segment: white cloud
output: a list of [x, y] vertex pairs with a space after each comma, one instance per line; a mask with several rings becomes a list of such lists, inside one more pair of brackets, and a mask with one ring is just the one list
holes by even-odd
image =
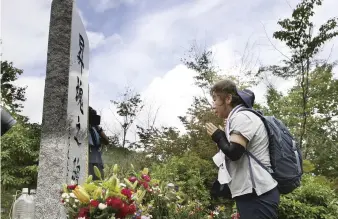
[[46, 59], [47, 42], [49, 18], [50, 6], [50, 2], [42, 0], [22, 1], [5, 0], [1, 2], [2, 5], [1, 16], [3, 47], [3, 54], [4, 58], [13, 61], [16, 67], [30, 67], [38, 63], [44, 62]]
[[[181, 130], [185, 129], [184, 128], [177, 116], [185, 116], [186, 110], [191, 104], [193, 100], [192, 97], [201, 94], [201, 92], [194, 84], [193, 76], [197, 74], [193, 71], [188, 69], [183, 65], [179, 65], [174, 68], [168, 72], [162, 77], [157, 77], [153, 79], [153, 80], [147, 88], [147, 89], [142, 92], [142, 95], [146, 101], [150, 104], [154, 104], [154, 108], [159, 108], [157, 125], [172, 126], [179, 128]], [[143, 114], [143, 119], [147, 119], [146, 114]]]
[[22, 104], [24, 105], [23, 114], [24, 115], [28, 116], [31, 122], [40, 123], [41, 123], [42, 120], [43, 102], [44, 95], [40, 95], [44, 93], [45, 77], [30, 76], [26, 76], [24, 77], [20, 77], [14, 84], [21, 87], [27, 87], [25, 96], [27, 100]]
[[105, 37], [103, 33], [99, 33], [95, 32], [87, 31], [87, 34], [90, 46], [90, 49], [94, 49], [103, 44], [105, 40]]
[[91, 5], [94, 7], [97, 12], [104, 12], [107, 10], [111, 9], [115, 9], [119, 7], [121, 5], [125, 5], [123, 4], [129, 5], [135, 3], [136, 0], [90, 0]]
[[[278, 28], [276, 24], [278, 18], [289, 16], [290, 10], [284, 0], [279, 0], [269, 4], [261, 0], [227, 2], [220, 0], [196, 1], [186, 2], [163, 11], [156, 11], [122, 25], [121, 31], [110, 35], [104, 33], [87, 31], [92, 49], [96, 49], [91, 55], [90, 72], [92, 81], [90, 88], [91, 95], [90, 104], [101, 112], [105, 125], [114, 132], [119, 129], [115, 118], [109, 110], [110, 105], [109, 100], [115, 98], [119, 90], [127, 85], [133, 86], [144, 95], [147, 102], [161, 107], [158, 114], [157, 125], [170, 125], [183, 128], [176, 116], [182, 115], [191, 104], [192, 96], [199, 92], [192, 84], [193, 73], [180, 64], [180, 59], [189, 47], [193, 40], [212, 48], [215, 53], [215, 63], [226, 71], [238, 72], [242, 63], [239, 58], [245, 50], [245, 46], [249, 36], [251, 45], [246, 62], [251, 62], [249, 68], [256, 68], [255, 57], [259, 57], [260, 64], [274, 64], [283, 58], [270, 44], [266, 37], [261, 21], [264, 24], [269, 37], [272, 37], [272, 32]], [[3, 22], [4, 44], [4, 56], [21, 66], [32, 66], [36, 63], [43, 62], [46, 58], [47, 40], [50, 3], [39, 0], [21, 3], [23, 9], [18, 8], [19, 1], [5, 0], [2, 7], [7, 20]], [[28, 83], [27, 101], [24, 113], [34, 121], [41, 121], [42, 103], [43, 97], [34, 94], [43, 92], [42, 79], [24, 78], [19, 83]], [[336, 15], [337, 0], [326, 0], [318, 12], [317, 19], [321, 21]], [[106, 1], [102, 0], [96, 3], [97, 9], [102, 11], [120, 5], [122, 1]], [[335, 45], [331, 58], [338, 57], [338, 41], [334, 40], [328, 45], [321, 55], [326, 56], [331, 45]], [[264, 101], [264, 85], [254, 88], [258, 101]], [[288, 51], [283, 44], [271, 39], [278, 49], [288, 55]], [[140, 116], [139, 123], [147, 120], [147, 111]], [[289, 86], [288, 82], [283, 83], [274, 82], [282, 89]], [[41, 110], [35, 110], [41, 106]]]

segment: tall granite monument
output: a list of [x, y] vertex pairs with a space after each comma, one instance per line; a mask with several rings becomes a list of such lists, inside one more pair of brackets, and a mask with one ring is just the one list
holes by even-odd
[[74, 0], [53, 0], [51, 6], [51, 13], [48, 45], [47, 66], [45, 84], [43, 112], [41, 141], [38, 172], [37, 195], [35, 213], [37, 219], [58, 219], [65, 218], [65, 213], [60, 200], [60, 193], [63, 183], [82, 183], [87, 176], [88, 160], [88, 142], [87, 137], [88, 115], [88, 83], [89, 45], [87, 35], [84, 26], [78, 13], [76, 7]]

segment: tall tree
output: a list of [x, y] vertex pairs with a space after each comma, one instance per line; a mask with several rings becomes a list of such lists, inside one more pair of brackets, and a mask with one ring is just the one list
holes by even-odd
[[23, 72], [23, 71], [13, 66], [12, 62], [3, 61], [1, 64], [1, 101], [5, 106], [7, 108], [11, 110], [11, 113], [17, 121], [16, 125], [7, 133], [1, 139], [1, 182], [3, 190], [14, 188], [19, 188], [23, 186], [34, 186], [36, 183], [38, 158], [40, 139], [40, 124], [33, 124], [29, 123], [28, 118], [19, 114], [23, 107], [22, 102], [26, 101], [25, 94], [26, 87], [19, 87], [14, 85], [15, 82]]
[[[315, 165], [317, 173], [332, 177], [338, 177], [338, 163], [335, 158], [338, 153], [337, 143], [338, 137], [338, 81], [333, 78], [333, 65], [325, 64], [321, 64], [309, 73], [309, 82], [311, 85], [309, 88], [309, 98], [307, 106], [308, 114], [306, 130], [304, 137], [308, 149], [303, 153], [304, 157], [311, 160]], [[275, 115], [285, 122], [295, 136], [300, 134], [299, 123], [302, 123], [302, 109], [301, 105], [302, 95], [302, 88], [298, 83], [285, 95], [281, 94], [272, 87], [269, 88], [267, 96], [268, 110], [266, 113]]]
[[122, 147], [124, 148], [126, 145], [127, 141], [126, 137], [129, 129], [134, 122], [139, 113], [143, 108], [144, 106], [142, 102], [140, 94], [134, 94], [130, 88], [127, 88], [125, 92], [122, 96], [122, 100], [111, 100], [111, 104], [112, 103], [116, 106], [117, 110], [117, 114], [122, 118], [121, 122], [118, 118], [119, 125], [120, 123], [122, 130]]
[[[289, 48], [291, 52], [291, 57], [284, 56], [283, 65], [275, 65], [261, 68], [259, 74], [266, 71], [270, 71], [275, 75], [285, 78], [296, 78], [301, 87], [301, 106], [302, 110], [301, 115], [302, 119], [300, 125], [299, 139], [300, 147], [306, 146], [306, 142], [304, 138], [307, 129], [306, 127], [308, 120], [309, 113], [308, 109], [309, 93], [310, 88], [309, 77], [310, 72], [316, 62], [316, 56], [323, 45], [330, 40], [338, 35], [338, 31], [337, 27], [338, 19], [333, 17], [320, 26], [316, 34], [314, 30], [314, 25], [311, 19], [315, 13], [315, 6], [320, 6], [323, 1], [321, 0], [302, 0], [293, 11], [291, 17], [278, 21], [281, 30], [277, 31], [273, 34], [273, 37], [285, 43]], [[302, 149], [306, 152], [306, 147]]]
[[1, 185], [4, 190], [12, 188], [31, 187], [35, 187], [37, 178], [38, 158], [39, 154], [41, 126], [38, 124], [32, 124], [28, 123], [28, 119], [24, 117], [20, 116], [16, 116], [18, 123], [7, 133], [1, 139]]
[[17, 80], [19, 75], [20, 75], [24, 72], [22, 70], [15, 67], [14, 67], [12, 62], [4, 61], [3, 60], [0, 64], [1, 64], [1, 103], [9, 109], [12, 113], [15, 112], [20, 112], [22, 108], [23, 107], [22, 102], [26, 100], [25, 95], [26, 87], [19, 87], [14, 85], [13, 82]]

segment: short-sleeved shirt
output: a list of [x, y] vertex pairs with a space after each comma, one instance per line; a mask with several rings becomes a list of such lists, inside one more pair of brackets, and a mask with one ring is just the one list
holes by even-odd
[[[249, 141], [246, 149], [250, 152], [267, 167], [271, 167], [268, 144], [268, 137], [266, 129], [263, 123], [259, 117], [251, 112], [247, 111], [241, 111], [232, 115], [229, 121], [230, 135], [233, 130], [239, 132]], [[227, 160], [227, 168], [232, 180], [229, 184], [230, 189], [233, 197], [244, 195], [253, 192], [253, 185], [250, 177], [249, 160], [245, 153], [239, 160], [235, 161]], [[271, 190], [277, 186], [277, 182], [273, 179], [271, 175], [256, 162], [252, 159], [250, 160], [252, 168], [253, 177], [255, 181], [255, 191], [258, 196]]]

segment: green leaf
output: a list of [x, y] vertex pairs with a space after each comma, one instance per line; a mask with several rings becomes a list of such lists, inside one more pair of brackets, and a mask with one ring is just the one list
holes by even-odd
[[94, 166], [94, 173], [96, 176], [97, 177], [101, 180], [102, 180], [101, 173], [99, 169], [97, 168], [99, 167]]

